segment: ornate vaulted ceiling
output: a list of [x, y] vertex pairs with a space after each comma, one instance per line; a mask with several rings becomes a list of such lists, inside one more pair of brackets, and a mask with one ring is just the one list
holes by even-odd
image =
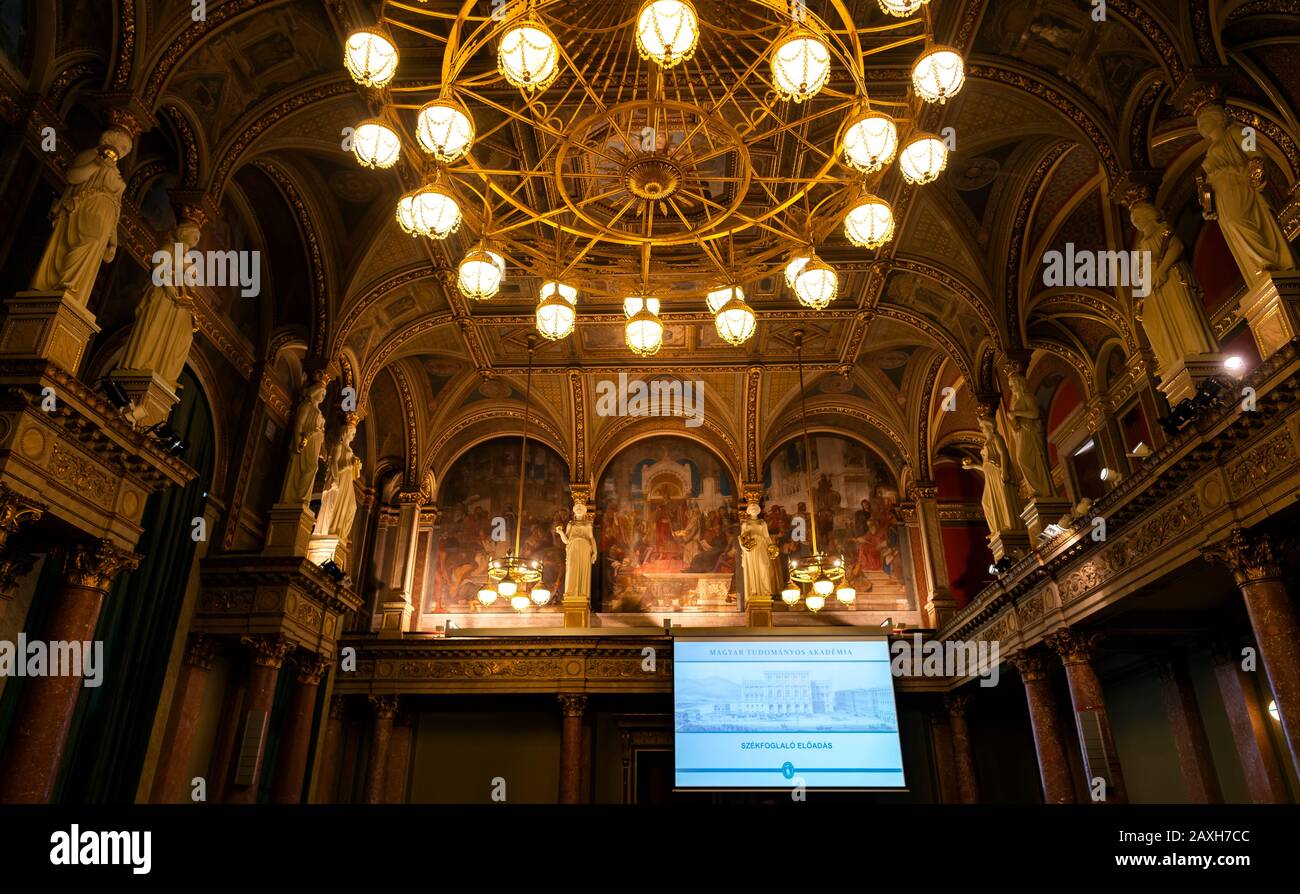
[[[775, 275], [745, 285], [760, 318], [756, 338], [736, 349], [718, 339], [698, 291], [685, 286], [667, 299], [665, 347], [648, 361], [632, 357], [623, 342], [619, 295], [597, 289], [581, 306], [576, 334], [537, 351], [540, 436], [585, 467], [571, 470], [587, 479], [627, 430], [590, 413], [595, 379], [624, 370], [687, 376], [705, 381], [710, 424], [698, 435], [716, 445], [745, 481], [797, 418], [794, 331], [803, 330], [811, 370], [809, 412], [821, 426], [862, 433], [913, 480], [924, 479], [940, 448], [974, 427], [973, 403], [997, 391], [996, 360], [1032, 357], [1043, 375], [1073, 375], [1086, 398], [1100, 390], [1096, 361], [1113, 342], [1135, 357], [1146, 348], [1122, 299], [1099, 290], [1045, 290], [1036, 270], [1043, 252], [1072, 242], [1120, 247], [1132, 232], [1118, 200], [1126, 190], [1145, 183], [1166, 207], [1180, 207], [1192, 195], [1198, 138], [1175, 90], [1202, 67], [1231, 66], [1223, 90], [1236, 116], [1257, 126], [1273, 189], [1285, 200], [1300, 164], [1296, 143], [1298, 50], [1275, 39], [1297, 31], [1294, 6], [1280, 0], [1110, 0], [1103, 23], [1082, 0], [932, 0], [934, 34], [966, 55], [968, 81], [955, 101], [923, 111], [928, 129], [954, 128], [957, 149], [939, 182], [917, 190], [888, 175], [878, 189], [894, 203], [899, 232], [877, 252], [852, 248], [837, 231], [824, 242], [823, 256], [841, 270], [841, 297], [822, 313], [802, 309]], [[209, 344], [245, 375], [287, 351], [294, 367], [327, 362], [362, 394], [372, 470], [387, 456], [413, 483], [440, 471], [455, 438], [516, 430], [537, 281], [516, 276], [492, 302], [470, 303], [449, 285], [448, 275], [475, 237], [467, 231], [442, 244], [405, 237], [391, 211], [411, 172], [362, 172], [341, 146], [344, 130], [376, 111], [342, 68], [342, 36], [378, 15], [377, 0], [208, 0], [206, 21], [193, 21], [189, 3], [155, 0], [57, 1], [57, 24], [23, 35], [23, 69], [4, 71], [13, 95], [42, 95], [85, 145], [101, 117], [90, 96], [129, 95], [158, 122], [124, 165], [131, 200], [141, 211], [126, 221], [137, 257], [147, 256], [184, 202], [209, 208], [208, 244], [258, 248], [268, 258], [263, 302], [250, 304], [214, 290], [201, 301], [201, 326]], [[867, 60], [872, 96], [902, 96], [915, 49], [904, 47]], [[400, 38], [405, 74], [436, 79], [440, 42], [406, 31]], [[535, 163], [540, 143], [506, 125], [491, 144], [502, 161]], [[935, 404], [945, 386], [970, 396], [961, 412], [938, 417]], [[420, 12], [452, 17], [465, 5], [457, 0], [411, 0]], [[875, 0], [844, 0], [854, 21], [880, 24]], [[793, 139], [771, 167], [798, 167]], [[746, 416], [762, 419], [758, 442], [747, 431]], [[490, 14], [487, 0], [471, 11]]]

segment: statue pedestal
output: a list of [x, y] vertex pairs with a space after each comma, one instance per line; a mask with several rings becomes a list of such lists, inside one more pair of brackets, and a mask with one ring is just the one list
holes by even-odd
[[1061, 517], [1072, 509], [1069, 499], [1047, 498], [1035, 498], [1030, 500], [1020, 514], [1027, 527], [1031, 539], [1035, 541], [1047, 525], [1057, 523]]
[[955, 613], [957, 608], [956, 601], [945, 588], [929, 597], [923, 607], [923, 615], [927, 627], [936, 630], [940, 628], [950, 620]]
[[774, 627], [773, 621], [771, 596], [762, 597], [756, 596], [745, 597], [747, 620], [747, 625], [751, 627]]
[[1014, 560], [1018, 560], [1028, 553], [1030, 546], [1029, 536], [1027, 532], [1018, 530], [989, 534], [988, 542], [995, 561], [1001, 561], [1004, 557], [1009, 556]]
[[179, 397], [165, 381], [151, 370], [115, 369], [109, 374], [108, 378], [120, 384], [125, 392], [132, 400], [134, 407], [130, 415], [133, 420], [142, 427], [147, 428], [166, 420]]
[[100, 331], [94, 316], [69, 293], [61, 291], [23, 291], [7, 301], [7, 315], [0, 330], [0, 356], [16, 359], [39, 359], [49, 361], [76, 375], [88, 341]]
[[270, 511], [271, 520], [266, 543], [261, 555], [268, 556], [307, 556], [315, 517], [306, 504], [282, 504], [276, 503]]
[[1300, 336], [1300, 270], [1266, 274], [1243, 295], [1239, 307], [1253, 334], [1262, 359], [1267, 359], [1285, 343]]
[[588, 599], [580, 596], [573, 598], [566, 596], [562, 599], [563, 619], [563, 626], [583, 628], [590, 626], [590, 605]]
[[402, 635], [410, 626], [410, 619], [414, 612], [414, 607], [405, 599], [400, 591], [390, 591], [389, 598], [381, 603], [381, 615], [379, 629], [377, 634], [379, 639], [400, 639]]
[[311, 534], [307, 549], [307, 559], [318, 565], [323, 565], [334, 558], [340, 537], [320, 534]]
[[1201, 383], [1211, 376], [1224, 374], [1225, 370], [1224, 366], [1225, 354], [1207, 354], [1191, 355], [1159, 372], [1160, 389], [1165, 395], [1171, 407], [1175, 406], [1184, 399], [1194, 397]]

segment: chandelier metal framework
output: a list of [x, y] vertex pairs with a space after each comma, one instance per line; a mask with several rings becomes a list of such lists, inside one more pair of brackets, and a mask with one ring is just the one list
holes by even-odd
[[[398, 201], [397, 223], [412, 236], [442, 240], [465, 228], [472, 235], [456, 281], [467, 299], [490, 301], [510, 275], [539, 282], [536, 328], [548, 340], [572, 333], [580, 296], [627, 299], [626, 340], [634, 353], [654, 354], [662, 340], [659, 300], [686, 294], [708, 304], [721, 338], [738, 346], [754, 334], [757, 315], [744, 298], [744, 286], [782, 271], [795, 299], [813, 311], [827, 307], [839, 292], [839, 275], [816, 251], [838, 227], [853, 246], [875, 250], [892, 239], [896, 228], [892, 206], [878, 194], [895, 165], [907, 184], [932, 183], [947, 165], [947, 144], [917, 126], [921, 105], [948, 101], [962, 86], [965, 71], [958, 51], [934, 42], [928, 0], [881, 0], [870, 21], [855, 21], [845, 0], [507, 0], [485, 16], [483, 3], [382, 0], [378, 22], [347, 36], [344, 65], [368, 93], [375, 115], [356, 126], [352, 149], [360, 165], [381, 170], [403, 162], [422, 184]], [[869, 92], [869, 60], [910, 46], [918, 49], [908, 85]]]

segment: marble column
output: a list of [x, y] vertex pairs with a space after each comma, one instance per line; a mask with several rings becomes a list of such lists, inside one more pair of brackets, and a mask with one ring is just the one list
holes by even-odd
[[[10, 732], [6, 754], [0, 766], [0, 803], [48, 803], [59, 771], [73, 714], [84, 683], [79, 673], [27, 678], [22, 691]], [[63, 585], [42, 635], [45, 641], [92, 643], [106, 595], [117, 573], [137, 567], [140, 557], [116, 548], [107, 539], [70, 548], [66, 556]]]
[[952, 731], [946, 710], [937, 708], [930, 713], [930, 723], [932, 750], [934, 754], [936, 774], [939, 789], [938, 798], [939, 803], [960, 803], [960, 791], [957, 779], [953, 748]]
[[1263, 668], [1269, 682], [1293, 765], [1300, 773], [1300, 649], [1300, 616], [1284, 582], [1282, 565], [1271, 538], [1263, 532], [1247, 532], [1237, 527], [1224, 542], [1205, 550], [1206, 557], [1226, 565], [1232, 572], [1238, 589], [1245, 604]]
[[414, 739], [415, 717], [408, 711], [402, 710], [394, 718], [385, 768], [384, 792], [383, 803], [406, 803], [411, 757]]
[[291, 688], [270, 795], [271, 803], [301, 803], [304, 778], [320, 681], [332, 663], [328, 659], [314, 653], [300, 651], [297, 656], [295, 681]]
[[559, 802], [565, 804], [575, 804], [581, 802], [582, 731], [584, 714], [586, 710], [587, 696], [578, 694], [558, 694], [562, 714], [560, 779], [559, 786]]
[[368, 697], [374, 716], [371, 734], [371, 739], [363, 797], [363, 802], [369, 804], [381, 803], [385, 793], [386, 772], [393, 727], [399, 704], [399, 698], [395, 695], [378, 696], [372, 695]]
[[379, 638], [401, 638], [403, 632], [418, 629], [418, 617], [419, 607], [414, 604], [418, 594], [412, 594], [415, 572], [415, 564], [419, 535], [421, 508], [424, 497], [420, 492], [399, 492], [399, 515], [396, 530], [389, 534], [394, 538], [388, 585], [380, 600]]
[[978, 802], [978, 784], [975, 768], [973, 747], [967, 717], [967, 712], [971, 697], [965, 694], [948, 693], [945, 699], [951, 733], [954, 763], [956, 771], [958, 792], [961, 803], [973, 804]]
[[1269, 735], [1266, 723], [1271, 722], [1251, 674], [1242, 668], [1242, 649], [1220, 644], [1215, 650], [1215, 673], [1249, 794], [1253, 803], [1288, 803], [1290, 798], [1283, 768]]
[[223, 804], [228, 791], [237, 750], [244, 700], [247, 693], [247, 668], [236, 663], [230, 670], [223, 696], [219, 722], [208, 773], [208, 792], [210, 800]]
[[1020, 675], [1024, 684], [1045, 804], [1075, 803], [1074, 788], [1064, 731], [1061, 725], [1052, 683], [1051, 668], [1053, 664], [1046, 655], [1038, 651], [1024, 651], [1010, 659]]
[[1201, 713], [1185, 658], [1180, 656], [1158, 662], [1157, 670], [1161, 680], [1162, 697], [1174, 737], [1174, 743], [1178, 756], [1180, 770], [1190, 803], [1199, 804], [1222, 804], [1221, 791]]
[[335, 803], [337, 799], [337, 780], [342, 749], [343, 731], [343, 720], [346, 702], [344, 696], [335, 695], [330, 698], [320, 761], [320, 766], [315, 785], [315, 790], [311, 799], [312, 803]]
[[[1060, 629], [1046, 638], [1046, 643], [1059, 654], [1064, 665], [1090, 790], [1094, 779], [1103, 773], [1107, 779], [1104, 801], [1108, 803], [1127, 803], [1127, 796], [1113, 734], [1106, 709], [1102, 687], [1094, 666], [1096, 645], [1100, 638], [1100, 634], [1087, 634], [1068, 629]], [[1105, 753], [1105, 764], [1099, 767], [1100, 753], [1096, 748], [1090, 753], [1087, 744], [1093, 740]]]
[[247, 686], [243, 701], [239, 743], [236, 762], [248, 759], [244, 752], [253, 738], [257, 741], [251, 773], [242, 778], [238, 774], [232, 781], [225, 803], [256, 803], [260, 787], [268, 727], [280, 671], [284, 660], [292, 650], [292, 645], [283, 637], [276, 635], [262, 635], [244, 639], [250, 650]]
[[150, 797], [151, 803], [189, 803], [187, 773], [202, 703], [209, 681], [210, 671], [216, 650], [216, 641], [211, 637], [201, 633], [191, 633], [188, 638], [169, 713], [158, 765], [153, 781]]

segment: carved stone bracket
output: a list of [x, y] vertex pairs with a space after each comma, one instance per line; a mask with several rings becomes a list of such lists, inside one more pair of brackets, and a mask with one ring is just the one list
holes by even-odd
[[24, 496], [0, 481], [0, 550], [4, 549], [10, 534], [16, 533], [22, 524], [39, 520], [48, 508], [46, 504]]

